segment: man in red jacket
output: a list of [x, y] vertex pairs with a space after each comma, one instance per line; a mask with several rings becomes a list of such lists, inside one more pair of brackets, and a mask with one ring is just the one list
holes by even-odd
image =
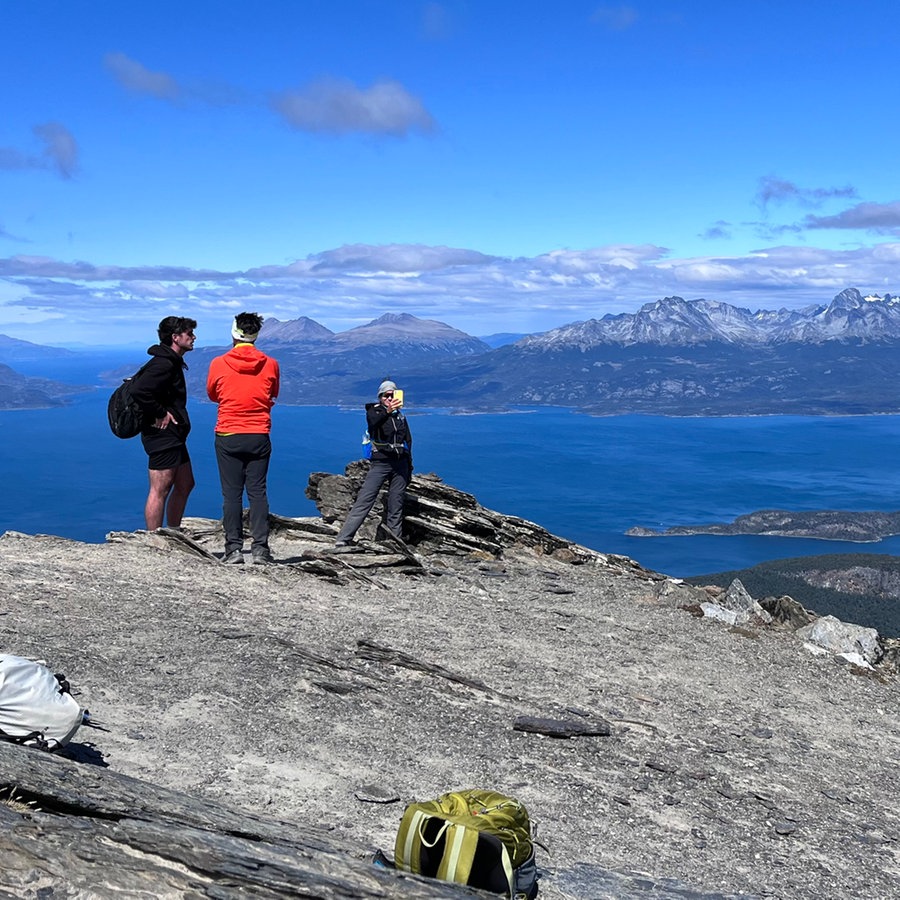
[[266, 481], [271, 451], [271, 409], [280, 388], [280, 370], [277, 361], [265, 355], [254, 346], [264, 320], [259, 314], [243, 312], [235, 317], [232, 329], [233, 347], [229, 352], [213, 359], [208, 372], [207, 391], [209, 399], [219, 404], [215, 433], [215, 446], [223, 497], [223, 525], [225, 533], [225, 553], [222, 562], [242, 565], [244, 539], [242, 517], [243, 495], [246, 488], [249, 505], [249, 519], [252, 536], [251, 554], [254, 564], [274, 562], [268, 544], [268, 506]]

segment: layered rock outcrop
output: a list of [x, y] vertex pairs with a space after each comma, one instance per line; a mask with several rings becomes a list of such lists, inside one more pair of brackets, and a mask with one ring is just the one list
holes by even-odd
[[[354, 554], [331, 553], [336, 526], [321, 518], [273, 518], [274, 566], [223, 566], [221, 529], [215, 520], [186, 520], [186, 532], [114, 534], [102, 546], [8, 532], [0, 538], [0, 650], [41, 658], [65, 673], [99, 728], [78, 733], [66, 760], [11, 746], [0, 751], [0, 858], [17, 861], [4, 871], [4, 889], [13, 896], [116, 896], [144, 889], [174, 896], [452, 896], [455, 889], [375, 871], [369, 862], [376, 847], [390, 852], [403, 803], [462, 787], [489, 787], [515, 795], [529, 808], [540, 842], [541, 896], [547, 898], [784, 896], [892, 896], [900, 875], [896, 751], [900, 740], [900, 686], [887, 668], [868, 669], [807, 652], [790, 625], [806, 616], [785, 598], [760, 603], [773, 622], [757, 617], [733, 626], [696, 614], [722, 597], [648, 571], [632, 560], [597, 554], [456, 497], [450, 487], [417, 475], [411, 499], [430, 503], [420, 534], [405, 547], [363, 539]], [[474, 547], [475, 523], [492, 523]]]

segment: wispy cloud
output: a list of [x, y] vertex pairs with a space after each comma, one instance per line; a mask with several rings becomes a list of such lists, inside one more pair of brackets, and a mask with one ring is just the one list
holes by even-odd
[[152, 70], [121, 52], [107, 53], [103, 63], [115, 80], [125, 89], [133, 93], [145, 95], [179, 106], [194, 104], [219, 107], [253, 102], [243, 90], [233, 85], [206, 81], [188, 84], [165, 72]]
[[127, 90], [137, 93], [144, 94], [172, 102], [179, 102], [183, 97], [183, 90], [176, 80], [167, 73], [152, 71], [139, 62], [120, 52], [113, 52], [105, 55], [104, 64], [119, 84]]
[[78, 146], [74, 137], [68, 129], [55, 121], [34, 127], [34, 132], [45, 144], [43, 155], [49, 163], [51, 168], [55, 168], [62, 177], [71, 178], [78, 169]]
[[[436, 122], [422, 102], [397, 81], [384, 79], [364, 89], [344, 79], [326, 78], [300, 88], [271, 93], [267, 106], [293, 128], [305, 132], [338, 135], [357, 133], [404, 138], [413, 132], [428, 134], [436, 131]], [[177, 105], [200, 103], [214, 106], [263, 103], [235, 85], [188, 85], [166, 72], [152, 70], [121, 52], [107, 54], [103, 62], [117, 82], [126, 90]]]
[[0, 240], [6, 240], [18, 243], [31, 243], [28, 239], [13, 234], [8, 231], [0, 224]]
[[395, 81], [384, 80], [364, 90], [346, 80], [328, 79], [317, 82], [299, 90], [283, 92], [272, 99], [272, 106], [291, 126], [299, 130], [339, 135], [357, 132], [398, 137], [405, 137], [411, 132], [432, 133], [436, 127], [435, 122], [420, 100]]
[[0, 147], [0, 169], [13, 170], [52, 170], [65, 179], [73, 178], [78, 169], [78, 144], [71, 132], [59, 122], [48, 122], [33, 126], [32, 131], [43, 146], [41, 153], [30, 153], [14, 147]]
[[444, 40], [451, 36], [453, 29], [452, 18], [445, 4], [431, 1], [424, 4], [421, 16], [421, 26], [422, 36], [427, 40], [437, 41]]
[[210, 270], [199, 270], [177, 266], [149, 266], [127, 267], [95, 265], [87, 262], [65, 262], [42, 256], [17, 255], [0, 260], [0, 277], [37, 277], [67, 279], [90, 282], [95, 281], [125, 280], [132, 281], [142, 280], [159, 281], [199, 281], [210, 279], [230, 278], [237, 274]]
[[590, 16], [591, 22], [602, 26], [610, 30], [621, 31], [628, 29], [638, 21], [639, 15], [635, 8], [625, 5], [617, 6], [600, 6]]
[[0, 147], [0, 169], [5, 170], [13, 170], [35, 168], [45, 168], [36, 157], [30, 156], [24, 153], [19, 149], [11, 147]]
[[832, 216], [820, 216], [808, 215], [803, 223], [806, 228], [813, 229], [860, 229], [880, 233], [900, 234], [900, 201], [889, 203], [863, 202]]
[[756, 197], [756, 203], [765, 212], [771, 204], [793, 203], [808, 207], [817, 207], [829, 199], [838, 198], [854, 198], [858, 196], [855, 188], [849, 186], [824, 188], [820, 187], [808, 188], [800, 187], [795, 183], [774, 175], [761, 177]]
[[403, 274], [428, 272], [465, 266], [482, 265], [495, 261], [497, 257], [488, 256], [477, 251], [453, 248], [397, 244], [375, 246], [356, 244], [322, 252], [314, 257], [316, 261], [309, 271], [319, 274], [342, 272], [389, 272]]
[[718, 220], [699, 235], [702, 239], [710, 240], [729, 239], [732, 235], [731, 224], [723, 220]]

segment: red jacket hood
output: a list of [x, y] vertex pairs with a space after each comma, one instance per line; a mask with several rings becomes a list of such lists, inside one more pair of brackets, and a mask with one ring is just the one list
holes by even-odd
[[223, 356], [224, 362], [235, 371], [241, 374], [258, 374], [264, 366], [267, 360], [267, 356], [256, 348], [253, 344], [239, 344]]

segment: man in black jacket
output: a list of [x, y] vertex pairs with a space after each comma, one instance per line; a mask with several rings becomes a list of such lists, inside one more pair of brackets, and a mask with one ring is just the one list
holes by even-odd
[[395, 397], [396, 384], [386, 379], [378, 388], [378, 402], [366, 404], [367, 423], [372, 449], [370, 469], [335, 543], [336, 548], [348, 547], [357, 531], [374, 505], [382, 485], [388, 481], [386, 529], [398, 538], [402, 538], [402, 518], [405, 495], [412, 471], [412, 439], [407, 420], [401, 412], [402, 401]]
[[145, 507], [146, 529], [154, 530], [162, 526], [165, 518], [169, 527], [180, 527], [188, 497], [195, 484], [186, 442], [191, 426], [186, 407], [187, 393], [184, 371], [187, 367], [182, 357], [194, 347], [196, 321], [189, 318], [170, 316], [161, 321], [158, 328], [159, 344], [150, 347], [147, 352], [152, 358], [138, 377], [132, 391], [134, 397], [143, 410], [146, 423], [140, 437], [148, 457], [149, 491]]

